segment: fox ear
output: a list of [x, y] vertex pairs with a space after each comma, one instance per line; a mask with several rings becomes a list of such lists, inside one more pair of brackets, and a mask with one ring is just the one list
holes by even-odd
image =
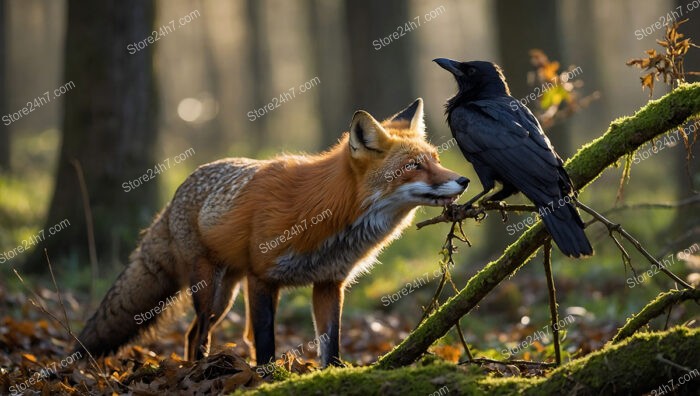
[[375, 118], [365, 111], [360, 110], [355, 113], [351, 123], [349, 135], [349, 142], [351, 154], [354, 158], [360, 157], [370, 152], [382, 153], [385, 141], [389, 139], [389, 135]]
[[422, 137], [425, 137], [424, 109], [422, 98], [417, 98], [414, 102], [390, 118], [391, 121], [397, 121], [404, 120], [410, 122], [410, 130]]

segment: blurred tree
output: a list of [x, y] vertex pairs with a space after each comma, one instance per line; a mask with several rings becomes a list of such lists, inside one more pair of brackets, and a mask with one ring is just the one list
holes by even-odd
[[[497, 0], [494, 9], [496, 15], [500, 56], [500, 64], [505, 70], [510, 88], [514, 97], [521, 98], [533, 93], [534, 87], [528, 84], [525, 73], [533, 68], [530, 57], [529, 51], [534, 48], [541, 49], [548, 56], [551, 61], [562, 61], [560, 26], [557, 0]], [[567, 130], [560, 124], [546, 131], [560, 155], [565, 158], [570, 154], [569, 140]], [[566, 70], [569, 65], [561, 64], [560, 72]], [[536, 103], [530, 102], [530, 106]]]
[[[6, 39], [5, 31], [8, 25], [6, 18], [6, 1], [0, 2], [0, 117], [7, 114], [6, 93], [6, 60], [7, 56]], [[10, 169], [11, 159], [10, 140], [10, 127], [3, 124], [0, 128], [0, 171], [6, 171]]]
[[[601, 23], [595, 19], [595, 3], [587, 1], [573, 1], [562, 6], [566, 12], [566, 17], [561, 17], [561, 29], [566, 42], [562, 49], [562, 59], [566, 59], [573, 65], [580, 66], [584, 74], [575, 78], [584, 81], [583, 93], [587, 94], [602, 88], [602, 81], [601, 77], [604, 73], [604, 64], [598, 53], [597, 45], [600, 41], [602, 36], [596, 27], [596, 23]], [[589, 107], [580, 112], [586, 115], [581, 114], [568, 123], [568, 136], [576, 137], [579, 142], [589, 141], [599, 131], [607, 128], [609, 120], [614, 119], [615, 115], [612, 110], [609, 96], [602, 94], [600, 98], [591, 102]], [[573, 146], [569, 145], [572, 150], [576, 149], [577, 142], [572, 139]], [[585, 36], [579, 33], [586, 30]], [[564, 69], [568, 66], [562, 65]]]
[[[350, 58], [348, 64], [353, 65], [350, 69], [350, 98], [349, 103], [353, 109], [365, 109], [376, 117], [387, 117], [415, 99], [415, 92], [412, 68], [416, 60], [415, 53], [415, 34], [405, 26], [413, 20], [409, 13], [409, 3], [398, 0], [381, 1], [363, 0], [355, 1], [345, 0], [345, 12]], [[404, 35], [397, 38], [390, 38], [391, 42], [377, 50], [372, 41], [389, 36], [396, 32], [399, 26], [403, 29]]]
[[[88, 254], [86, 219], [79, 180], [72, 164], [76, 160], [82, 168], [92, 213], [97, 254], [102, 263], [107, 258], [124, 258], [132, 249], [139, 229], [148, 224], [156, 209], [157, 193], [157, 181], [146, 181], [132, 191], [126, 193], [122, 183], [141, 177], [156, 165], [153, 152], [157, 131], [155, 123], [155, 98], [153, 74], [153, 44], [130, 54], [127, 45], [145, 40], [152, 34], [155, 10], [154, 1], [127, 0], [79, 1], [68, 2], [68, 21], [65, 50], [65, 83], [73, 82], [75, 86], [70, 95], [66, 95], [62, 131], [62, 141], [53, 196], [44, 229], [46, 239], [39, 247], [46, 246], [53, 259], [73, 258], [72, 263], [86, 263]], [[36, 248], [25, 268], [29, 272], [45, 271], [42, 249]], [[64, 219], [69, 220], [71, 225], [50, 237], [50, 228]]]
[[[214, 38], [209, 35], [206, 29], [202, 29], [200, 35], [201, 40], [204, 53], [204, 62], [206, 70], [205, 76], [207, 81], [207, 88], [215, 100], [220, 103], [222, 98], [221, 85], [223, 82], [217, 66], [215, 51], [213, 42]], [[226, 141], [221, 114], [216, 114], [218, 115], [208, 121], [209, 132], [208, 137], [211, 144], [206, 144], [200, 145], [204, 158], [216, 158], [221, 157], [224, 153], [224, 147], [221, 143]], [[201, 2], [198, 8], [203, 8]]]
[[312, 53], [315, 72], [322, 82], [317, 88], [319, 92], [317, 105], [319, 117], [321, 118], [321, 138], [318, 149], [325, 149], [337, 142], [341, 132], [345, 130], [350, 122], [350, 112], [347, 108], [347, 91], [348, 87], [347, 78], [338, 76], [345, 76], [349, 73], [346, 60], [346, 43], [343, 36], [343, 10], [341, 4], [319, 0], [308, 0], [306, 7], [309, 14]]
[[[265, 22], [265, 8], [268, 2], [257, 0], [247, 0], [247, 5], [250, 43], [248, 57], [251, 64], [250, 73], [250, 79], [254, 82], [251, 86], [252, 103], [256, 109], [263, 107], [269, 102], [272, 95], [270, 85], [271, 76], [270, 72], [271, 64], [267, 30]], [[262, 116], [252, 122], [250, 135], [245, 136], [252, 141], [251, 145], [253, 153], [258, 153], [267, 146], [270, 135], [268, 117]]]

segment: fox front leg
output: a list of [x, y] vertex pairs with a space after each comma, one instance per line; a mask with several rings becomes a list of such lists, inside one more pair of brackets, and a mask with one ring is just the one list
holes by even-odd
[[263, 281], [254, 275], [250, 273], [247, 278], [247, 306], [250, 324], [246, 324], [252, 332], [256, 355], [256, 360], [258, 365], [266, 364], [274, 360], [275, 350], [275, 335], [274, 323], [275, 313], [279, 298], [279, 287]]
[[317, 342], [320, 347], [319, 354], [322, 366], [324, 368], [330, 365], [339, 366], [343, 366], [339, 356], [340, 333], [340, 324], [344, 295], [344, 284], [341, 282], [324, 282], [313, 284], [313, 306], [314, 320]]

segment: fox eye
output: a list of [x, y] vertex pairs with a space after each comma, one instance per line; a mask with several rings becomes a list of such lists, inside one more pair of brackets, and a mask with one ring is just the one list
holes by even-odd
[[406, 169], [409, 170], [418, 170], [422, 169], [421, 164], [415, 161], [412, 161], [406, 164]]

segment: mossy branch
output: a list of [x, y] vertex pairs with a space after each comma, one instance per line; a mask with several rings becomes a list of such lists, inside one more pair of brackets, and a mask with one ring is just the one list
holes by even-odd
[[[624, 117], [614, 121], [604, 135], [579, 149], [575, 156], [568, 160], [565, 166], [575, 186], [580, 190], [595, 180], [606, 169], [654, 138], [678, 126], [691, 117], [700, 114], [700, 83], [682, 85], [660, 99], [651, 101], [632, 116]], [[399, 345], [380, 359], [377, 364], [380, 368], [390, 368], [402, 366], [412, 363], [422, 355], [432, 343], [446, 334], [460, 318], [467, 314], [490, 292], [505, 278], [515, 273], [541, 246], [549, 234], [539, 221], [507, 248], [501, 257], [491, 262], [469, 280], [466, 286], [456, 295], [451, 298], [421, 324]]]
[[[641, 394], [652, 391], [672, 380], [676, 380], [678, 394], [693, 394], [694, 384], [678, 385], [677, 377], [687, 373], [677, 366], [697, 368], [700, 354], [700, 330], [677, 327], [665, 332], [639, 334], [622, 343], [609, 346], [580, 359], [575, 360], [551, 372], [547, 378], [526, 389], [522, 394], [527, 395], [571, 394], [582, 395], [623, 394]], [[662, 356], [674, 365], [660, 363], [658, 356]], [[514, 382], [505, 380], [504, 383]]]
[[648, 304], [637, 314], [629, 318], [625, 324], [612, 339], [612, 343], [617, 343], [630, 336], [653, 319], [661, 314], [668, 308], [673, 305], [686, 300], [700, 300], [700, 290], [694, 289], [686, 289], [682, 290], [674, 290], [660, 294], [652, 301]]
[[[379, 394], [385, 395], [432, 394], [493, 395], [555, 395], [564, 394], [589, 395], [612, 394], [641, 394], [656, 389], [661, 385], [686, 373], [681, 367], [697, 368], [700, 360], [700, 330], [677, 327], [668, 331], [638, 334], [618, 344], [607, 346], [603, 349], [567, 363], [551, 372], [546, 378], [526, 378], [520, 377], [494, 378], [483, 374], [483, 370], [473, 366], [465, 366], [436, 362], [391, 370], [382, 370], [375, 367], [343, 368], [332, 368], [272, 384], [264, 384], [255, 390], [262, 395], [312, 395], [321, 394], [364, 395]], [[693, 382], [677, 386], [677, 394], [693, 394], [696, 386]], [[244, 394], [243, 390], [235, 394]]]

